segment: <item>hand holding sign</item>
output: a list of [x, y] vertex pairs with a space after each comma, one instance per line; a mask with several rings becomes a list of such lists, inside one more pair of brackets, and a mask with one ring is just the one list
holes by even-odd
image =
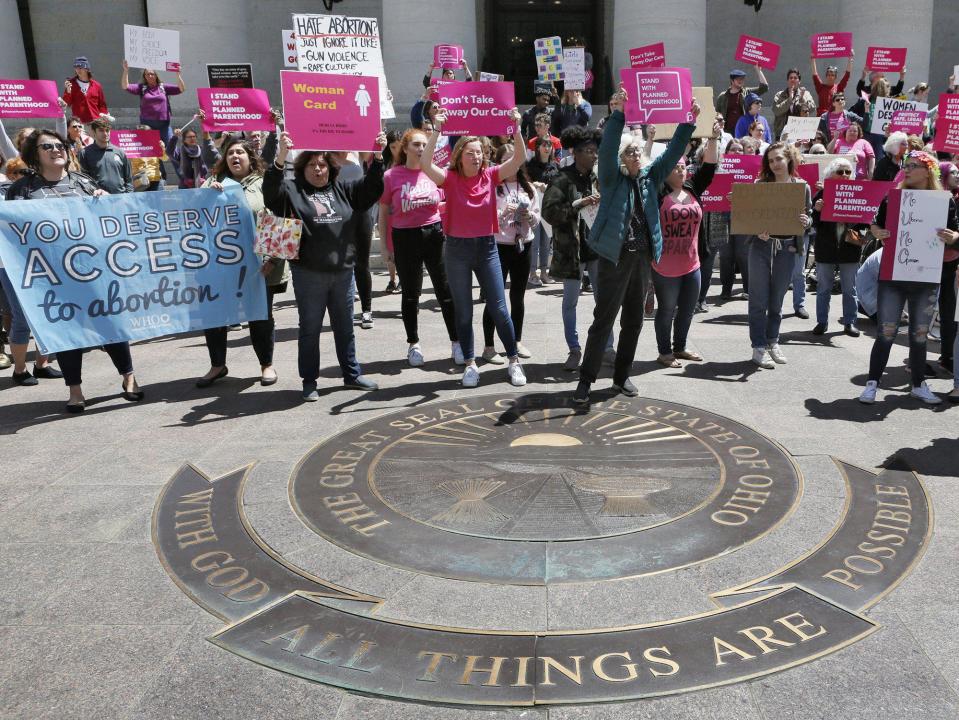
[[664, 68], [660, 69], [624, 69], [620, 71], [622, 81], [625, 88], [629, 88], [625, 107], [627, 122], [650, 123], [685, 123], [695, 119], [690, 112], [693, 101], [693, 95], [691, 75], [689, 68]]

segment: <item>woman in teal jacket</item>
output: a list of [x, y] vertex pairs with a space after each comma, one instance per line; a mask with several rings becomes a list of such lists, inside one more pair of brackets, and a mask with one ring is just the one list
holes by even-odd
[[588, 403], [591, 384], [595, 381], [601, 365], [605, 341], [622, 307], [621, 328], [613, 374], [613, 390], [634, 397], [638, 392], [628, 377], [643, 323], [643, 304], [651, 279], [651, 261], [660, 259], [662, 251], [658, 190], [684, 153], [693, 133], [700, 108], [694, 100], [691, 110], [693, 122], [679, 125], [665, 152], [645, 167], [641, 167], [642, 138], [638, 136], [623, 136], [625, 91], [621, 90], [612, 97], [599, 151], [598, 176], [601, 200], [588, 243], [599, 256], [596, 302], [580, 373], [580, 380], [573, 397], [576, 403]]

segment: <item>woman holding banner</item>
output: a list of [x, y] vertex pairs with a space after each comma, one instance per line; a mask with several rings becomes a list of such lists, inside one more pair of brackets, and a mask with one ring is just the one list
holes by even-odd
[[[245, 200], [255, 217], [265, 207], [262, 193], [264, 164], [251, 145], [240, 138], [233, 136], [228, 139], [221, 148], [220, 158], [213, 168], [203, 187], [223, 190], [223, 182], [229, 179], [242, 186]], [[249, 322], [250, 340], [261, 367], [261, 385], [269, 386], [277, 383], [277, 375], [273, 367], [273, 354], [275, 341], [273, 311], [273, 299], [276, 294], [285, 292], [288, 278], [286, 261], [264, 258], [261, 270], [266, 279], [268, 319]], [[226, 364], [228, 327], [205, 329], [205, 338], [211, 366], [208, 372], [195, 382], [198, 388], [207, 388], [229, 373]]]
[[302, 383], [302, 397], [305, 402], [318, 401], [317, 383], [320, 367], [319, 339], [324, 317], [328, 308], [338, 359], [346, 388], [375, 391], [377, 384], [363, 376], [356, 358], [351, 281], [357, 256], [356, 227], [364, 220], [363, 216], [377, 201], [383, 193], [382, 149], [387, 146], [386, 134], [381, 132], [376, 139], [378, 151], [373, 154], [369, 169], [362, 179], [351, 182], [338, 181], [338, 169], [330, 152], [302, 151], [295, 159], [292, 178], [284, 178], [284, 165], [294, 143], [291, 138], [285, 131], [280, 137], [277, 157], [264, 176], [263, 191], [265, 205], [278, 216], [298, 218], [303, 224], [298, 260], [291, 262], [293, 286], [299, 314], [298, 365]]
[[167, 143], [172, 135], [171, 125], [172, 113], [169, 96], [184, 93], [185, 83], [179, 71], [177, 71], [177, 84], [160, 83], [157, 71], [153, 69], [143, 69], [140, 83], [129, 84], [129, 65], [125, 59], [122, 64], [121, 89], [140, 97], [140, 123], [160, 132], [162, 142]]
[[472, 276], [475, 272], [485, 301], [509, 360], [507, 371], [510, 382], [515, 386], [526, 385], [526, 378], [519, 361], [515, 331], [507, 309], [499, 255], [495, 240], [499, 227], [497, 215], [496, 188], [505, 178], [513, 177], [525, 160], [519, 113], [514, 107], [509, 114], [514, 125], [513, 146], [518, 149], [502, 166], [490, 166], [488, 159], [489, 140], [485, 137], [463, 136], [455, 144], [447, 171], [439, 167], [431, 160], [447, 114], [441, 109], [435, 117], [434, 126], [426, 150], [421, 157], [421, 169], [445, 192], [447, 212], [446, 225], [447, 234], [445, 265], [455, 311], [457, 336], [462, 349], [466, 366], [462, 379], [463, 387], [476, 387], [479, 382], [479, 372], [475, 361], [472, 322]]
[[[51, 198], [96, 197], [107, 194], [96, 186], [89, 177], [68, 171], [69, 158], [66, 141], [58, 132], [40, 128], [29, 135], [22, 146], [22, 157], [34, 172], [16, 182], [7, 192], [6, 200], [39, 200]], [[83, 355], [90, 348], [78, 348], [56, 353], [64, 380], [69, 390], [69, 400], [66, 406], [67, 413], [82, 413], [85, 409], [85, 401], [82, 391], [81, 379]], [[133, 402], [142, 401], [144, 394], [137, 385], [128, 341], [102, 345], [108, 354], [117, 370], [122, 376], [121, 394], [124, 399]], [[11, 332], [11, 344], [22, 380], [28, 380], [30, 376], [24, 365], [29, 330], [24, 322], [20, 337], [15, 338]], [[46, 367], [47, 373], [39, 377], [59, 377], [60, 373]], [[13, 295], [13, 288], [8, 285], [5, 289], [9, 297]], [[15, 380], [20, 384], [36, 384], [18, 381], [15, 367]], [[37, 371], [41, 367], [38, 361]]]
[[[927, 338], [939, 291], [939, 283], [918, 282], [880, 279], [878, 286], [878, 331], [871, 353], [868, 378], [865, 388], [859, 397], [860, 402], [870, 404], [875, 403], [879, 382], [888, 362], [891, 349], [895, 342], [904, 308], [908, 307], [909, 333], [909, 365], [911, 377], [911, 396], [931, 405], [940, 404], [942, 400], [930, 390], [924, 379], [926, 364]], [[922, 190], [941, 190], [938, 161], [931, 155], [921, 151], [912, 151], [905, 157], [903, 167], [905, 178], [897, 187], [901, 189]], [[959, 234], [956, 202], [950, 196], [945, 227], [938, 229], [936, 236], [943, 245], [944, 252], [955, 249]], [[887, 240], [892, 234], [886, 229], [888, 197], [880, 204], [871, 228], [872, 234], [880, 240]], [[927, 242], [928, 238], [914, 238], [915, 241]]]

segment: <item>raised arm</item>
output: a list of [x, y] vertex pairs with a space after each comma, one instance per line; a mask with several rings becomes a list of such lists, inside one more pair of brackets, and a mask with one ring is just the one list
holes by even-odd
[[185, 92], [186, 88], [185, 82], [180, 71], [176, 71], [177, 81], [177, 85], [181, 93]]
[[521, 116], [516, 107], [510, 110], [510, 119], [514, 123], [513, 134], [513, 141], [515, 150], [509, 160], [500, 166], [500, 177], [506, 176], [507, 177], [514, 175], [522, 166], [525, 162], [526, 158], [520, 124]]
[[122, 69], [120, 83], [121, 87], [124, 91], [128, 91], [129, 79], [129, 66], [127, 61], [123, 59], [122, 65]]
[[421, 170], [440, 188], [445, 182], [446, 178], [446, 171], [433, 163], [432, 160], [441, 131], [441, 129], [446, 120], [446, 114], [444, 109], [440, 109], [435, 116], [433, 123], [433, 129], [430, 135], [427, 146], [422, 155], [420, 161]]
[[768, 82], [764, 74], [762, 69], [758, 63], [755, 66], [757, 77], [759, 81], [760, 87], [765, 86], [768, 90]]
[[664, 153], [654, 160], [645, 173], [657, 187], [661, 185], [683, 155], [695, 129], [695, 122], [701, 110], [699, 104], [694, 100], [691, 110], [693, 117], [693, 123], [683, 123], [678, 126]]

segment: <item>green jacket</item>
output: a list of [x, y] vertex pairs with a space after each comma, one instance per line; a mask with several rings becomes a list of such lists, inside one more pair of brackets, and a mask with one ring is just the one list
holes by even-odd
[[[581, 224], [580, 211], [572, 207], [572, 203], [585, 195], [577, 186], [577, 178], [583, 183], [574, 165], [570, 165], [560, 171], [545, 192], [542, 203], [542, 218], [552, 226], [552, 245], [553, 253], [550, 265], [550, 276], [560, 279], [580, 279], [582, 272], [582, 264], [596, 257], [583, 242], [581, 235]], [[590, 172], [590, 177], [584, 181], [591, 190], [585, 194], [590, 194], [596, 188], [596, 176]]]

